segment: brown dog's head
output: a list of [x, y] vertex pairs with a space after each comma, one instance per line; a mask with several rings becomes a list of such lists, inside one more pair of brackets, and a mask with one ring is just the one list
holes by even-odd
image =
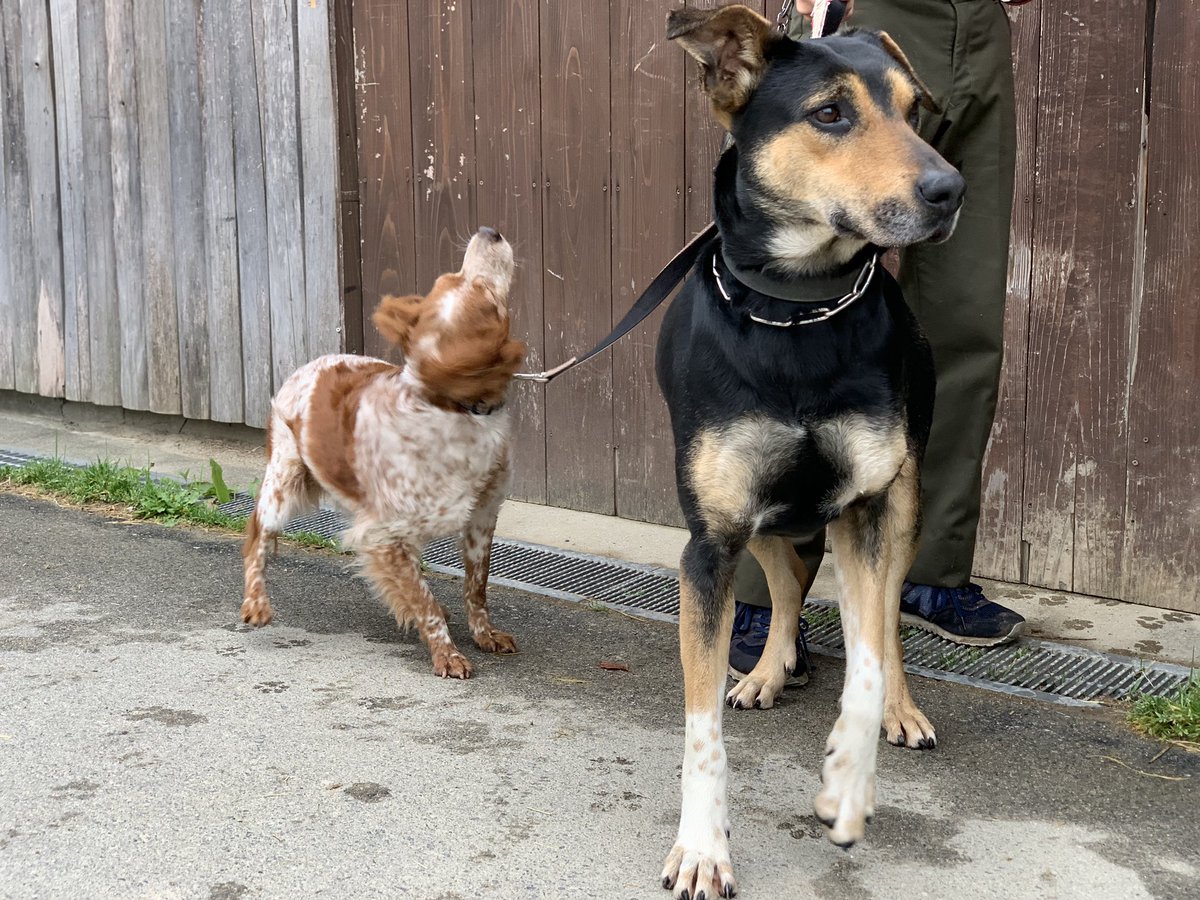
[[441, 275], [426, 296], [385, 296], [372, 318], [379, 333], [402, 350], [408, 370], [421, 383], [430, 401], [442, 407], [487, 412], [503, 405], [509, 383], [524, 358], [525, 345], [510, 338], [508, 299], [514, 268], [512, 248], [496, 230], [484, 226], [471, 238], [460, 271]]
[[777, 33], [768, 20], [742, 5], [707, 10], [688, 8], [671, 13], [667, 31], [698, 63], [714, 117], [734, 134], [738, 159], [738, 200], [763, 215], [768, 227], [757, 232], [781, 269], [821, 247], [840, 241], [849, 249], [869, 243], [888, 247], [949, 238], [956, 224], [965, 189], [963, 178], [920, 137], [916, 128], [921, 107], [937, 112], [937, 106], [896, 43], [885, 33], [851, 28], [818, 40], [795, 42]]

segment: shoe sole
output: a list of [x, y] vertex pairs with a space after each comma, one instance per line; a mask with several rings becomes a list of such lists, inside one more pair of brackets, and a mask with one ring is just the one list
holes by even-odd
[[902, 612], [900, 616], [900, 622], [937, 635], [951, 642], [962, 645], [978, 647], [992, 647], [1011, 642], [1017, 639], [1024, 632], [1025, 622], [1017, 623], [1011, 631], [1001, 636], [984, 638], [959, 635], [938, 626], [916, 615]]
[[[788, 677], [784, 684], [784, 687], [797, 687], [806, 685], [811, 680], [807, 671], [802, 674], [794, 674]], [[738, 672], [731, 664], [728, 668], [728, 675], [736, 680], [742, 680], [747, 677], [747, 673]]]

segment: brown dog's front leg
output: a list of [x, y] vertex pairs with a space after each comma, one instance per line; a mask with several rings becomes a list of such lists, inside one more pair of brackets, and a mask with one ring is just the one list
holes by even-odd
[[445, 612], [433, 597], [421, 575], [417, 552], [411, 548], [397, 544], [371, 547], [362, 551], [366, 576], [390, 607], [400, 628], [415, 627], [428, 648], [433, 660], [434, 673], [440, 677], [469, 678], [473, 673], [473, 666], [459, 651], [451, 639], [447, 627]]
[[464, 598], [468, 616], [468, 623], [475, 643], [483, 651], [493, 653], [517, 653], [517, 647], [513, 636], [494, 627], [488, 614], [486, 592], [490, 566], [490, 556], [499, 507], [504, 495], [504, 488], [507, 481], [504, 470], [498, 470], [492, 482], [484, 492], [461, 537], [460, 550], [465, 569]]
[[680, 634], [685, 693], [685, 752], [682, 773], [682, 805], [677, 839], [663, 866], [662, 885], [673, 890], [674, 897], [732, 897], [736, 890], [728, 847], [727, 762], [722, 733], [723, 695], [733, 617], [733, 601], [730, 582], [732, 570], [731, 555], [693, 538], [684, 552], [681, 568]]

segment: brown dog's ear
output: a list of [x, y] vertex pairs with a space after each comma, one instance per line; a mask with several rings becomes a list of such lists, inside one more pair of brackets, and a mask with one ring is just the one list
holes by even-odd
[[924, 108], [933, 113], [938, 114], [942, 113], [942, 108], [915, 70], [902, 50], [887, 32], [879, 31], [878, 36], [886, 52], [896, 60], [917, 85], [921, 93], [921, 103]]
[[420, 317], [421, 304], [425, 301], [423, 297], [415, 295], [401, 296], [384, 296], [371, 318], [378, 332], [387, 340], [407, 353], [409, 335]]
[[771, 23], [767, 19], [743, 5], [732, 5], [713, 9], [684, 8], [672, 11], [667, 19], [667, 37], [677, 41], [700, 65], [702, 90], [710, 97], [715, 117], [723, 124], [728, 125], [730, 118], [744, 106], [760, 80], [765, 67], [765, 46], [771, 34]]

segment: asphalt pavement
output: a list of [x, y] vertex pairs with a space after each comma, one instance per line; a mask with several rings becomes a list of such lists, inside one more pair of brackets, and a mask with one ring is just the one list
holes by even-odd
[[[668, 897], [655, 880], [676, 828], [683, 731], [682, 686], [672, 626], [505, 589], [492, 590], [494, 619], [516, 635], [522, 652], [514, 657], [485, 656], [469, 642], [456, 579], [434, 578], [433, 591], [452, 612], [451, 633], [478, 670], [469, 682], [439, 681], [415, 635], [403, 635], [338, 554], [281, 547], [267, 574], [276, 623], [255, 631], [239, 624], [240, 560], [237, 538], [129, 521], [0, 494], [0, 896], [10, 898]], [[940, 746], [932, 753], [880, 748], [878, 813], [865, 841], [847, 853], [829, 844], [811, 813], [824, 740], [836, 716], [841, 663], [821, 657], [813, 682], [771, 710], [727, 714], [734, 864], [742, 898], [1200, 897], [1200, 757], [1136, 736], [1117, 709], [1073, 709], [1027, 701], [952, 684], [917, 680], [913, 692], [939, 730]]]

